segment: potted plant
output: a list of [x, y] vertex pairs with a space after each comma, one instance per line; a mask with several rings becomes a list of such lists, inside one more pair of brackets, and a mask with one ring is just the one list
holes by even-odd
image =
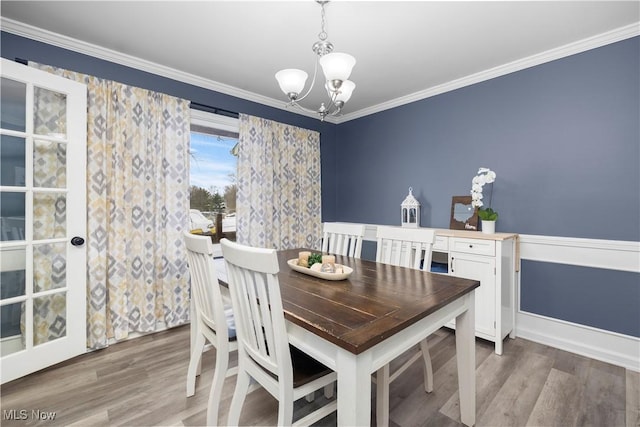
[[[481, 224], [482, 232], [489, 234], [495, 233], [495, 223], [498, 218], [498, 213], [490, 207], [491, 206], [493, 183], [496, 177], [496, 173], [488, 168], [480, 168], [477, 174], [472, 181], [472, 188], [471, 192], [472, 198], [472, 206], [478, 208], [478, 216], [481, 220]], [[483, 187], [487, 184], [491, 184], [491, 191], [489, 197], [488, 207], [484, 207], [483, 198]]]

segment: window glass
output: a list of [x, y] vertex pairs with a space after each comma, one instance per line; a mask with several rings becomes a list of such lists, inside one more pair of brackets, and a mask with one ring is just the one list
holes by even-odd
[[236, 177], [237, 165], [237, 157], [236, 153], [238, 141], [237, 120], [205, 113], [192, 111], [190, 155], [190, 229], [199, 232], [214, 234], [218, 235], [216, 228], [217, 217], [220, 216], [223, 236], [235, 240]]

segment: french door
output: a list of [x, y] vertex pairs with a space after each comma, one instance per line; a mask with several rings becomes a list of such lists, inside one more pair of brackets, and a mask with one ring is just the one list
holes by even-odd
[[86, 250], [84, 244], [86, 230], [86, 86], [76, 82], [2, 58], [0, 98], [0, 337], [1, 360], [0, 381], [4, 383], [86, 352]]

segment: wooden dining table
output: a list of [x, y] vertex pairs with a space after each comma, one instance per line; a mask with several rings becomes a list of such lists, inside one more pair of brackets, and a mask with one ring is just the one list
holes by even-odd
[[295, 271], [286, 262], [291, 259], [297, 259], [300, 251], [318, 252], [303, 248], [278, 251], [280, 270], [278, 274], [290, 343], [337, 372], [338, 426], [369, 426], [371, 419], [371, 374], [418, 343], [454, 318], [456, 319], [456, 344], [461, 420], [467, 426], [475, 425], [475, 375], [474, 290], [481, 284], [477, 281], [336, 255], [336, 262], [354, 269], [347, 279], [338, 281], [326, 280]]

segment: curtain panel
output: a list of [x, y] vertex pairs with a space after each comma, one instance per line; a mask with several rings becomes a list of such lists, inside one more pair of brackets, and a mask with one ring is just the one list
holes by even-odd
[[240, 114], [239, 133], [236, 214], [238, 242], [252, 246], [274, 248], [279, 250], [300, 247], [318, 249], [322, 231], [321, 218], [321, 179], [320, 156], [320, 133], [248, 115]]
[[188, 223], [189, 199], [189, 178], [188, 165], [190, 114], [189, 101], [116, 82], [44, 65], [29, 63], [38, 68], [86, 84], [88, 89], [87, 168], [87, 347], [94, 349], [108, 346], [108, 339], [123, 340], [132, 332], [154, 332], [160, 322], [171, 328], [189, 321], [189, 284], [185, 250], [182, 234]]

